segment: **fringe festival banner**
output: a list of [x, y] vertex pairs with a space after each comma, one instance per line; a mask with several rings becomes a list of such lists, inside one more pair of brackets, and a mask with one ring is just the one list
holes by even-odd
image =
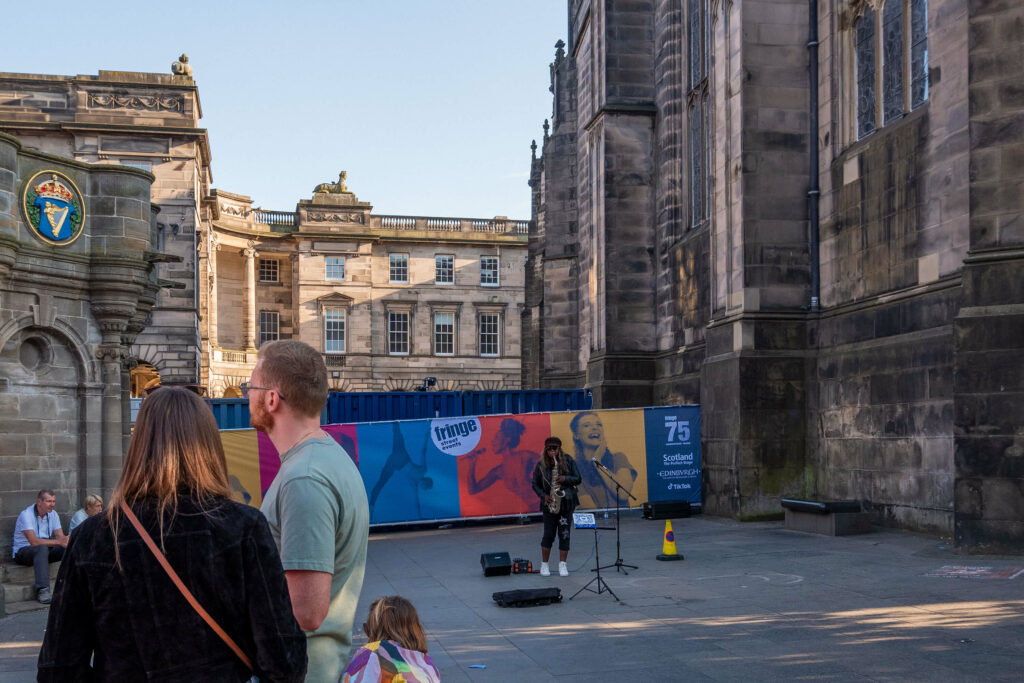
[[[638, 507], [648, 501], [686, 501], [701, 504], [700, 406], [672, 406], [651, 408], [465, 417], [322, 426], [357, 464], [367, 491], [372, 525], [538, 513], [541, 505], [531, 486], [533, 469], [540, 460], [545, 438], [554, 434], [562, 440], [564, 452], [573, 457], [581, 473], [580, 510], [612, 508], [616, 506], [616, 484], [594, 464], [599, 462], [634, 500], [622, 492], [618, 497], [623, 507]], [[234, 498], [257, 507], [280, 467], [279, 455], [268, 437], [251, 429], [221, 431]]]

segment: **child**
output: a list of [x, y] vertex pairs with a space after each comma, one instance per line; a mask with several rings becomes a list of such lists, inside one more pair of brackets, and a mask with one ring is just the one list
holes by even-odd
[[404, 683], [440, 683], [440, 675], [427, 652], [427, 644], [416, 610], [410, 602], [401, 596], [388, 596], [376, 600], [371, 604], [367, 621], [362, 628], [370, 642], [355, 654], [342, 679], [342, 683], [388, 683], [400, 681]]

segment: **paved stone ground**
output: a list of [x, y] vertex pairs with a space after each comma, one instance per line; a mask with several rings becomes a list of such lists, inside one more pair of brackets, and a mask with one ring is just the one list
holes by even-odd
[[[623, 558], [640, 568], [627, 575], [601, 572], [620, 599], [586, 592], [555, 606], [499, 609], [490, 597], [494, 591], [548, 585], [561, 587], [566, 598], [591, 579], [593, 532], [575, 531], [569, 578], [529, 576], [483, 577], [479, 564], [480, 553], [501, 550], [539, 562], [540, 526], [484, 526], [372, 534], [368, 570], [356, 624], [362, 624], [369, 602], [382, 595], [400, 593], [416, 603], [428, 633], [430, 650], [446, 681], [672, 681], [829, 680], [970, 681], [1021, 680], [1024, 669], [1024, 574], [1014, 580], [928, 577], [944, 566], [982, 566], [1005, 570], [1024, 569], [1024, 557], [961, 557], [950, 552], [941, 539], [884, 530], [861, 536], [833, 538], [786, 531], [777, 523], [741, 524], [705, 516], [674, 523], [682, 562], [657, 562], [664, 523], [630, 517], [622, 521]], [[10, 683], [34, 680], [34, 661], [45, 624], [44, 610], [0, 619], [0, 679]], [[601, 561], [614, 560], [615, 532], [600, 532]]]

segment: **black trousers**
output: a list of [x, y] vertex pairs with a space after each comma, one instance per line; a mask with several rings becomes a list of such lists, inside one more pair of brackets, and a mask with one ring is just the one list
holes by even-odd
[[568, 551], [570, 547], [570, 538], [572, 526], [572, 510], [563, 500], [559, 513], [554, 515], [545, 505], [542, 511], [543, 524], [544, 526], [541, 547], [548, 549], [552, 547], [555, 536], [558, 535], [558, 546], [560, 551]]
[[49, 588], [49, 576], [48, 563], [60, 561], [63, 557], [66, 548], [59, 546], [50, 546], [39, 545], [19, 548], [14, 559], [17, 564], [34, 567], [34, 586], [37, 590], [41, 588]]

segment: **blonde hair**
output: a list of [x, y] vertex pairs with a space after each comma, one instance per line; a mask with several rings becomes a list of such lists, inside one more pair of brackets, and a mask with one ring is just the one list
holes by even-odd
[[261, 371], [261, 382], [278, 390], [288, 404], [299, 414], [306, 417], [315, 417], [320, 415], [329, 393], [326, 365], [321, 354], [309, 345], [297, 340], [279, 340], [263, 344], [259, 349], [258, 358], [262, 360]]
[[84, 498], [83, 505], [83, 509], [94, 505], [98, 503], [102, 505], [102, 499], [99, 495], [93, 494], [89, 494]]
[[395, 595], [379, 598], [371, 604], [367, 620], [364, 626], [364, 632], [370, 642], [389, 640], [397, 642], [401, 647], [426, 653], [427, 649], [426, 639], [415, 608], [405, 597]]
[[120, 478], [111, 495], [107, 515], [113, 531], [116, 561], [120, 565], [117, 537], [121, 505], [131, 505], [144, 498], [153, 498], [157, 500], [160, 542], [162, 548], [166, 510], [176, 514], [179, 494], [186, 493], [204, 502], [217, 497], [230, 497], [227, 468], [222, 444], [213, 412], [199, 396], [182, 388], [165, 386], [145, 399], [140, 408], [124, 461]]

